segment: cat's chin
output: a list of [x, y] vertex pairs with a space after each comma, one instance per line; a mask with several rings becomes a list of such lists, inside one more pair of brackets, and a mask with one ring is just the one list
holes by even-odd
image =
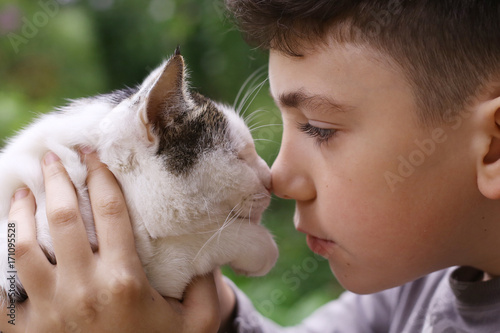
[[278, 258], [279, 254], [277, 246], [271, 234], [264, 227], [260, 226], [258, 227], [254, 227], [254, 232], [257, 237], [250, 237], [254, 239], [248, 239], [245, 247], [245, 251], [235, 260], [230, 263], [230, 265], [234, 272], [241, 275], [252, 276], [262, 276], [268, 273], [275, 264]]

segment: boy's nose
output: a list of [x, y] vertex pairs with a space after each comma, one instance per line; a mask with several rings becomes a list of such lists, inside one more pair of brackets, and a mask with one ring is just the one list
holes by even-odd
[[310, 178], [310, 174], [307, 169], [307, 162], [303, 157], [297, 156], [298, 155], [293, 153], [293, 146], [291, 150], [284, 144], [282, 144], [281, 150], [271, 168], [272, 184], [272, 190], [277, 196], [286, 199], [293, 199], [299, 201], [306, 201], [314, 199], [316, 195], [313, 180]]

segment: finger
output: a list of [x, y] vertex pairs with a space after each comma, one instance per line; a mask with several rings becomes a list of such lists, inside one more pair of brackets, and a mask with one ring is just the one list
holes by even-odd
[[215, 282], [217, 289], [220, 308], [221, 320], [221, 324], [230, 323], [233, 315], [236, 302], [236, 298], [233, 290], [225, 281], [220, 268], [217, 268], [214, 272], [214, 276]]
[[[186, 313], [186, 318], [196, 316], [197, 320], [189, 323], [190, 328], [193, 332], [204, 331], [216, 331], [220, 325], [221, 317], [216, 284], [214, 280], [214, 275], [211, 273], [207, 275], [196, 277], [193, 280], [186, 290], [183, 303]], [[207, 328], [212, 328], [208, 330]]]
[[42, 167], [44, 177], [46, 194], [46, 211], [57, 261], [65, 269], [76, 269], [81, 270], [81, 267], [86, 267], [90, 262], [92, 258], [92, 252], [84, 225], [80, 214], [77, 196], [73, 185], [64, 167], [57, 156], [54, 153], [50, 152], [45, 155]]
[[[50, 289], [47, 281], [52, 271], [52, 266], [41, 249], [37, 241], [35, 218], [35, 199], [31, 191], [25, 188], [19, 190], [15, 193], [9, 214], [8, 231], [8, 240], [12, 234], [15, 239], [15, 262], [8, 268], [17, 272], [22, 283], [27, 292], [34, 290], [44, 294]], [[36, 294], [42, 296], [44, 295]]]
[[128, 260], [131, 257], [137, 257], [134, 238], [132, 228], [125, 201], [121, 190], [114, 176], [104, 164], [100, 162], [96, 153], [85, 154], [84, 158], [88, 169], [87, 182], [90, 200], [92, 205], [96, 230], [100, 249], [99, 252], [104, 256], [111, 256], [118, 260], [124, 258]]

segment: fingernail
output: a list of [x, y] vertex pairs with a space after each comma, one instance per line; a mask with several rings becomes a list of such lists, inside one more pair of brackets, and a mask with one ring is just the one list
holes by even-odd
[[90, 147], [86, 146], [84, 146], [80, 148], [80, 152], [85, 155], [93, 153], [95, 150]]
[[58, 156], [52, 152], [49, 152], [45, 155], [44, 160], [45, 165], [49, 165], [60, 160]]
[[16, 201], [25, 198], [29, 193], [29, 189], [27, 188], [20, 188], [22, 189], [18, 189], [14, 194], [14, 201]]

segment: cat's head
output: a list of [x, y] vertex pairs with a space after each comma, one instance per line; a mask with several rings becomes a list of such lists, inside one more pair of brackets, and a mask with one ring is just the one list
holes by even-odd
[[271, 174], [268, 166], [256, 153], [251, 133], [239, 115], [230, 107], [216, 103], [189, 89], [183, 57], [177, 52], [151, 73], [136, 90], [129, 90], [125, 96], [107, 95], [108, 99], [114, 99], [117, 104], [101, 122], [100, 130], [99, 155], [118, 179], [125, 193], [132, 215], [140, 216], [151, 237], [155, 238], [167, 235], [195, 232], [223, 224], [228, 216], [233, 220], [241, 220], [247, 223], [258, 223], [262, 213], [270, 201]]

